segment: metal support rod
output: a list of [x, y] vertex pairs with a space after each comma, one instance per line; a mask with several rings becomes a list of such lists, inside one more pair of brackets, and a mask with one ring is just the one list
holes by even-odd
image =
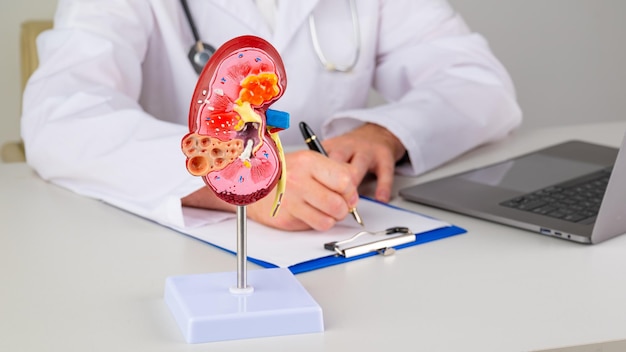
[[247, 221], [246, 206], [237, 206], [237, 289], [246, 289], [247, 285], [247, 269], [246, 265], [247, 261], [247, 243], [246, 239], [247, 229]]

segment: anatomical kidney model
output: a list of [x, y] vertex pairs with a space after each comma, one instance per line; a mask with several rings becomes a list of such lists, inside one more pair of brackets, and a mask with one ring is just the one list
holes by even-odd
[[277, 132], [288, 127], [288, 114], [267, 110], [271, 104], [282, 96], [286, 87], [286, 75], [282, 60], [273, 46], [263, 39], [252, 36], [241, 36], [228, 41], [215, 52], [200, 75], [192, 99], [189, 116], [189, 133], [182, 139], [182, 149], [187, 157], [186, 166], [191, 175], [200, 176], [219, 198], [229, 203], [240, 206], [251, 204], [266, 196], [277, 186], [273, 215], [278, 209], [285, 185], [286, 174], [283, 150]]

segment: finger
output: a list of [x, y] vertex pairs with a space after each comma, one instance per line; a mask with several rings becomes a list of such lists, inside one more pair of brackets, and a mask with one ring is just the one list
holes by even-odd
[[326, 149], [328, 154], [328, 157], [336, 161], [346, 163], [350, 162], [351, 159], [353, 155], [352, 151], [347, 150], [349, 149], [343, 148], [337, 148], [333, 147], [334, 144], [330, 142], [327, 144], [330, 146]]
[[375, 163], [375, 159], [370, 156], [373, 154], [363, 153], [356, 153], [351, 160], [350, 164], [353, 176], [353, 181], [356, 185], [360, 184], [365, 177], [368, 172], [372, 169]]
[[290, 215], [285, 217], [284, 212], [277, 217], [269, 219], [269, 218], [265, 221], [261, 221], [264, 225], [288, 231], [299, 231], [312, 229], [310, 225], [298, 218]]
[[[339, 164], [318, 153], [306, 151], [289, 154], [288, 159], [289, 165], [285, 197], [280, 211], [285, 211], [289, 216], [293, 217], [286, 226], [301, 226], [305, 223], [307, 227], [319, 230], [328, 230], [339, 220], [343, 219], [348, 213], [349, 205], [341, 192], [336, 191], [344, 187], [332, 177], [327, 175], [346, 173], [346, 167]], [[354, 188], [354, 198], [356, 198], [356, 188]], [[298, 219], [301, 223], [297, 223], [292, 219]], [[355, 204], [358, 199], [351, 199]]]
[[391, 197], [391, 192], [393, 184], [395, 172], [395, 164], [390, 154], [388, 157], [384, 157], [378, 160], [375, 172], [377, 178], [377, 182], [375, 194], [375, 199], [384, 202], [389, 202]]
[[[296, 230], [314, 229], [321, 231], [326, 231], [335, 225], [337, 221], [347, 216], [347, 210], [342, 198], [335, 193], [329, 191], [318, 184], [296, 192], [291, 192], [292, 197], [285, 196], [285, 200], [278, 217], [278, 226], [283, 229]], [[324, 201], [320, 195], [324, 190], [338, 199], [338, 210], [335, 211], [329, 210], [329, 203]], [[337, 200], [334, 206], [337, 206]]]
[[326, 231], [334, 226], [336, 222], [335, 220], [327, 215], [322, 213], [308, 205], [299, 205], [298, 207], [293, 207], [289, 210], [289, 214], [285, 215], [285, 213], [281, 214], [278, 218], [269, 225], [275, 227], [285, 230], [292, 231], [298, 231], [314, 229], [320, 231]]
[[351, 190], [351, 188], [356, 188], [352, 181], [351, 172], [348, 164], [331, 159], [322, 155], [316, 154], [316, 158], [308, 161], [313, 165], [311, 168], [311, 174], [314, 179], [328, 188], [338, 193], [342, 194]]
[[248, 214], [249, 218], [267, 226], [289, 231], [295, 231], [308, 230], [313, 227], [309, 224], [311, 218], [314, 224], [320, 221], [311, 215], [296, 215], [306, 213], [298, 209], [304, 206], [309, 207], [296, 197], [293, 197], [293, 191], [291, 194], [287, 193], [278, 212], [275, 216], [271, 215], [270, 209], [272, 202], [267, 201], [268, 197], [263, 198], [259, 201], [248, 206]]
[[287, 208], [290, 215], [307, 224], [314, 229], [325, 230], [333, 226], [336, 222], [346, 217], [350, 208], [354, 207], [358, 201], [357, 187], [352, 181], [350, 167], [346, 164], [336, 162], [318, 153], [310, 151], [302, 151], [289, 154], [287, 160], [288, 167], [286, 192], [281, 211]]
[[297, 206], [290, 209], [290, 213], [300, 222], [303, 228], [301, 229], [313, 229], [319, 231], [326, 231], [333, 227], [337, 223], [337, 219], [316, 207], [308, 203], [302, 203]]
[[304, 197], [304, 202], [321, 213], [336, 220], [340, 220], [346, 217], [350, 208], [357, 202], [356, 190], [348, 195], [348, 199], [344, 198], [344, 195], [328, 188], [327, 185], [317, 182], [312, 182], [306, 189], [306, 194]]
[[341, 163], [325, 158], [318, 166], [312, 169], [312, 178], [322, 186], [318, 190], [318, 198], [326, 202], [331, 202], [333, 206], [337, 199], [326, 191], [330, 191], [342, 197], [347, 208], [355, 206], [358, 200], [357, 185], [358, 183], [354, 181], [353, 173], [349, 165]]

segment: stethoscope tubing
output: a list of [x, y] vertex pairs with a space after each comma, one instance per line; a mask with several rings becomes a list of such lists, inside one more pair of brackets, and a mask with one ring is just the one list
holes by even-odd
[[[352, 23], [354, 46], [355, 44], [355, 52], [351, 62], [347, 65], [338, 65], [329, 61], [324, 54], [319, 41], [315, 19], [313, 13], [309, 15], [308, 20], [309, 30], [313, 48], [320, 62], [325, 69], [331, 72], [342, 72], [346, 73], [352, 71], [358, 63], [361, 48], [360, 27], [357, 8], [355, 0], [348, 0], [350, 9]], [[205, 43], [200, 40], [199, 34], [188, 5], [187, 0], [180, 0], [195, 42], [190, 51], [189, 58], [193, 67], [199, 74], [210, 57], [216, 51], [213, 47]]]

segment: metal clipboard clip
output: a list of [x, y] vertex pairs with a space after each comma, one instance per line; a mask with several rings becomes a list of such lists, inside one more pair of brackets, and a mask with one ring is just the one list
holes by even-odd
[[[392, 227], [385, 230], [376, 232], [364, 231], [359, 232], [353, 236], [346, 240], [329, 242], [324, 244], [324, 248], [347, 258], [371, 252], [378, 252], [384, 255], [392, 255], [395, 251], [394, 246], [396, 246], [415, 241], [416, 235], [406, 227]], [[370, 240], [363, 241], [362, 239], [369, 236], [379, 237], [381, 235], [385, 236], [381, 239]]]

